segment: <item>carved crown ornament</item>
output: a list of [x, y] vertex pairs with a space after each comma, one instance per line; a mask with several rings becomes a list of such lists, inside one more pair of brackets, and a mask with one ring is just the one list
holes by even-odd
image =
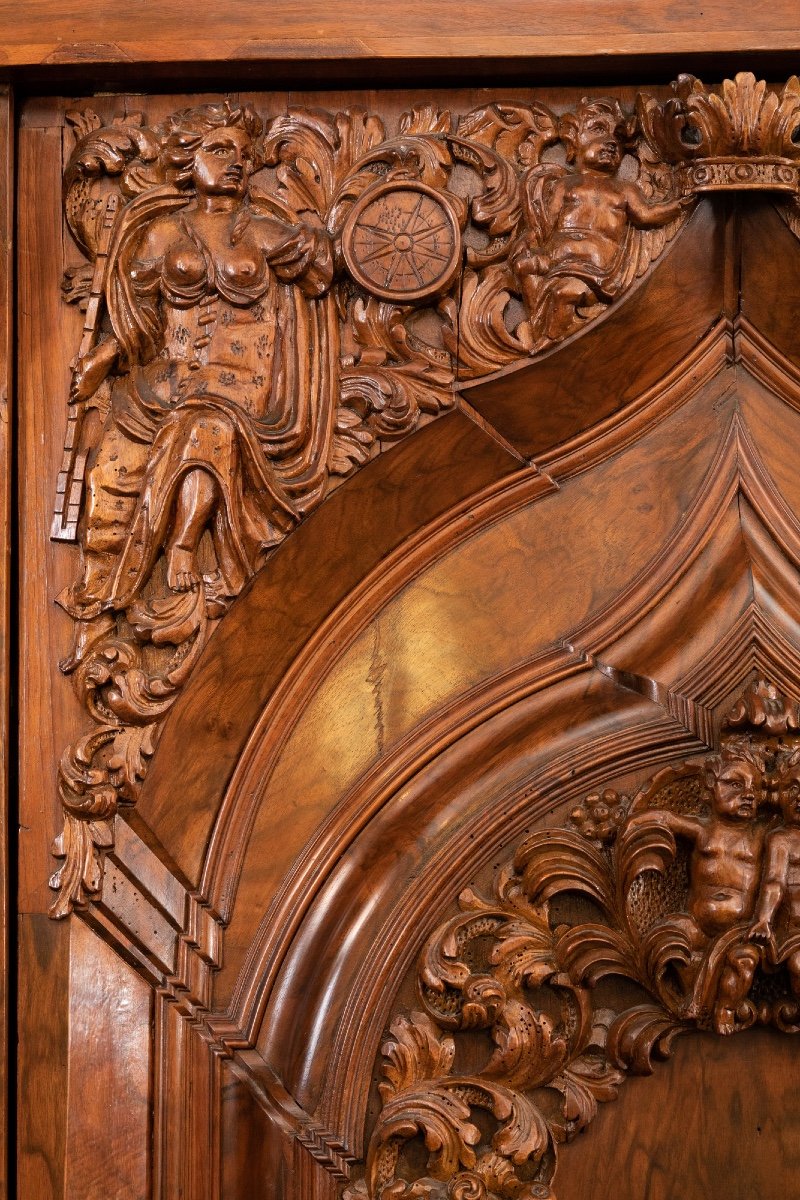
[[724, 722], [718, 753], [661, 770], [631, 797], [608, 788], [589, 795], [573, 810], [565, 827], [537, 830], [497, 872], [491, 896], [468, 889], [459, 897], [460, 912], [438, 928], [425, 945], [415, 974], [419, 1009], [394, 1016], [381, 1055], [380, 1111], [373, 1128], [364, 1178], [344, 1191], [349, 1200], [367, 1196], [372, 1200], [553, 1200], [558, 1149], [585, 1129], [631, 1074], [650, 1074], [678, 1035], [699, 1029], [730, 1036], [764, 1024], [789, 1034], [800, 1031], [800, 706], [765, 680], [750, 685]]
[[800, 191], [800, 84], [792, 78], [780, 94], [741, 74], [715, 92], [686, 76], [664, 103], [642, 94], [631, 113], [610, 97], [584, 98], [574, 111], [558, 114], [539, 102], [492, 102], [461, 116], [428, 105], [406, 112], [391, 131], [375, 113], [291, 109], [272, 120], [227, 100], [186, 109], [151, 127], [143, 113], [121, 116], [105, 127], [92, 111], [68, 114], [76, 141], [63, 178], [66, 222], [84, 261], [65, 270], [62, 294], [86, 313], [67, 400], [64, 454], [56, 485], [52, 537], [80, 548], [74, 581], [57, 599], [74, 623], [73, 645], [61, 662], [93, 724], [63, 755], [58, 777], [65, 822], [54, 851], [64, 862], [52, 877], [57, 917], [97, 897], [118, 807], [135, 804], [163, 723], [216, 624], [273, 551], [334, 487], [393, 444], [454, 406], [457, 384], [546, 351], [602, 316], [644, 274], [685, 220], [697, 194], [712, 188]]
[[656, 155], [675, 169], [681, 189], [686, 193], [728, 190], [764, 190], [797, 193], [800, 182], [800, 81], [793, 76], [779, 94], [749, 73], [739, 73], [734, 80], [725, 80], [719, 93], [709, 91], [694, 76], [682, 75], [672, 86], [674, 98], [661, 105], [643, 94], [637, 98], [637, 114], [642, 132]]

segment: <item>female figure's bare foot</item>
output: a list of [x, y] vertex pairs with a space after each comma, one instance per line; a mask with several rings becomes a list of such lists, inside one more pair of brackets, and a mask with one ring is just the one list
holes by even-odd
[[167, 553], [167, 582], [171, 590], [178, 592], [185, 592], [193, 590], [200, 586], [201, 578], [192, 552], [180, 546], [171, 546]]

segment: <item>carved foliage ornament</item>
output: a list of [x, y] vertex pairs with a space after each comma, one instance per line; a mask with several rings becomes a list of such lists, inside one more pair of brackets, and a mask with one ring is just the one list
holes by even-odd
[[[335, 114], [294, 108], [270, 121], [228, 101], [182, 110], [154, 128], [138, 113], [103, 126], [92, 112], [68, 115], [77, 141], [65, 173], [65, 218], [86, 262], [65, 272], [64, 297], [85, 307], [85, 322], [70, 389], [63, 463], [58, 476], [52, 537], [80, 543], [80, 569], [58, 601], [74, 620], [74, 645], [62, 662], [94, 724], [64, 755], [58, 777], [66, 824], [55, 850], [65, 861], [53, 877], [58, 917], [97, 894], [118, 805], [135, 803], [163, 722], [217, 621], [271, 552], [336, 485], [386, 447], [452, 406], [456, 379], [476, 378], [576, 334], [624, 293], [677, 231], [712, 159], [756, 166], [798, 159], [798, 81], [778, 96], [749, 76], [739, 76], [717, 96], [684, 76], [665, 105], [641, 95], [633, 115], [609, 98], [588, 99], [561, 116], [539, 103], [491, 103], [460, 117], [428, 105], [406, 113], [390, 133], [379, 117], [356, 109]], [[753, 186], [775, 187], [776, 174], [761, 173]], [[718, 186], [743, 186], [732, 169]]]
[[491, 898], [467, 889], [459, 899], [461, 912], [436, 931], [424, 949], [416, 974], [420, 1011], [394, 1017], [382, 1053], [382, 1106], [370, 1142], [365, 1179], [349, 1189], [349, 1197], [438, 1199], [552, 1198], [557, 1148], [590, 1124], [600, 1103], [614, 1099], [627, 1074], [649, 1074], [679, 1034], [700, 1028], [728, 1036], [763, 1023], [791, 1033], [800, 1031], [800, 707], [764, 680], [749, 687], [724, 724], [719, 754], [661, 771], [632, 798], [607, 790], [590, 796], [572, 812], [567, 828], [541, 830], [527, 839], [497, 877]]
[[720, 190], [768, 190], [798, 193], [800, 180], [800, 81], [792, 76], [781, 93], [768, 90], [766, 83], [745, 72], [723, 83], [720, 93], [711, 92], [692, 76], [683, 75], [671, 86], [675, 97], [662, 105], [642, 94], [637, 100], [637, 115], [645, 138], [658, 156], [675, 167], [683, 191], [702, 192]]

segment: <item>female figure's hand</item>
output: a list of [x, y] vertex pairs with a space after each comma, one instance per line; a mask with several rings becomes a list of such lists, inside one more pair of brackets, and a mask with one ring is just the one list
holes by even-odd
[[280, 274], [284, 271], [290, 272], [292, 276], [299, 274], [306, 270], [315, 257], [317, 250], [317, 240], [312, 229], [301, 225], [291, 231], [288, 237], [277, 245], [268, 255], [268, 260], [271, 266]]
[[120, 345], [113, 336], [97, 344], [79, 360], [73, 373], [69, 397], [69, 404], [84, 403], [91, 398], [107, 376], [117, 360]]

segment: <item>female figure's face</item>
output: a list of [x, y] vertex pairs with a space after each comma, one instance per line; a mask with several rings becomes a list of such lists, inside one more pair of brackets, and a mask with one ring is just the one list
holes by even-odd
[[238, 127], [220, 127], [205, 135], [195, 155], [192, 171], [192, 179], [197, 192], [209, 195], [228, 195], [240, 198], [244, 196], [253, 164], [251, 139], [246, 131]]

